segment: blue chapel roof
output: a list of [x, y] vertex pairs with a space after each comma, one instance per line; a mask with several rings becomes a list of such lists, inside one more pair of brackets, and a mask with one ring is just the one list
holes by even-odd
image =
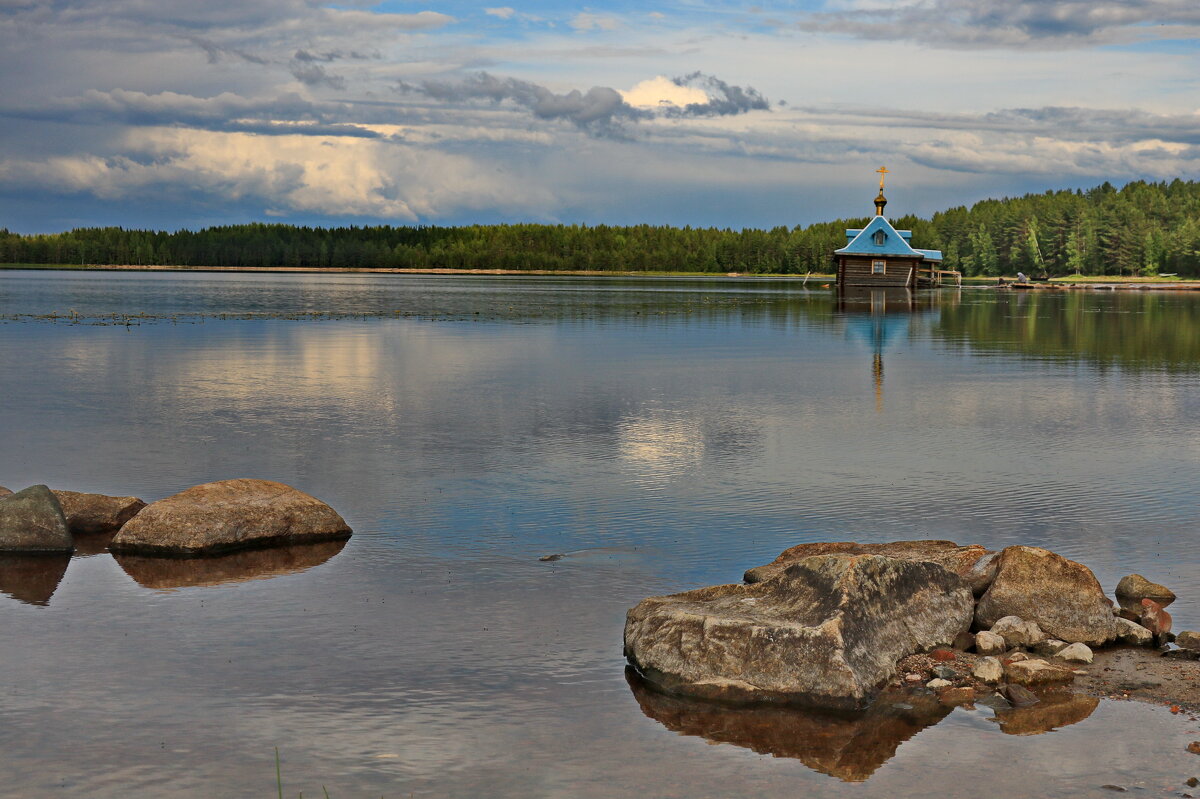
[[[859, 230], [847, 229], [847, 237], [853, 236], [846, 246], [836, 251], [836, 254], [873, 256], [882, 255], [922, 257], [935, 251], [919, 251], [912, 248], [907, 241], [911, 236], [911, 231], [898, 231], [884, 216], [875, 216], [868, 225]], [[883, 244], [876, 244], [874, 238], [877, 231], [881, 231], [885, 234]]]

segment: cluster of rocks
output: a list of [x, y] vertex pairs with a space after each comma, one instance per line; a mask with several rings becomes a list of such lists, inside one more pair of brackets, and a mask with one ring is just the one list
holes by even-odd
[[232, 479], [198, 485], [149, 505], [136, 497], [119, 497], [54, 490], [40, 484], [16, 492], [0, 487], [0, 553], [69, 554], [75, 551], [79, 537], [111, 534], [108, 549], [116, 553], [174, 557], [205, 556], [254, 547], [346, 539], [352, 534], [349, 526], [330, 506], [290, 486], [266, 480]]
[[627, 614], [624, 645], [629, 662], [652, 687], [666, 692], [719, 700], [803, 703], [825, 707], [864, 707], [887, 684], [929, 689], [950, 704], [987, 700], [1019, 708], [1040, 701], [1034, 692], [1067, 686], [1093, 657], [1092, 648], [1114, 644], [1162, 646], [1174, 639], [1181, 657], [1200, 657], [1200, 634], [1185, 631], [1174, 638], [1165, 606], [1176, 597], [1167, 589], [1135, 574], [1121, 580], [1117, 590], [1119, 604], [1114, 606], [1089, 568], [1048, 550], [1016, 545], [997, 552], [947, 541], [906, 541], [872, 545], [847, 542], [805, 544], [786, 550], [772, 563], [746, 571], [744, 584], [720, 585], [642, 601]]

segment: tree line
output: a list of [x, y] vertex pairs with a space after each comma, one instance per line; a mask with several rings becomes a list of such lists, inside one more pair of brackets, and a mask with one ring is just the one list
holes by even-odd
[[[62, 233], [23, 235], [0, 229], [0, 263], [51, 264], [104, 264], [323, 268], [367, 268], [640, 271], [785, 274], [832, 271], [831, 252], [846, 243], [845, 229], [865, 226], [869, 216], [793, 227], [743, 230], [660, 226], [556, 225], [380, 226], [321, 228], [259, 223], [170, 232], [85, 227]], [[1200, 278], [1200, 182], [1176, 180], [1169, 182], [1131, 182], [1119, 190], [1107, 182], [1088, 190], [1065, 190], [978, 202], [937, 213], [927, 219], [909, 215], [893, 220], [897, 227], [912, 229], [914, 246], [943, 250], [945, 267], [972, 276], [1026, 274], [1141, 275], [1168, 273]]]

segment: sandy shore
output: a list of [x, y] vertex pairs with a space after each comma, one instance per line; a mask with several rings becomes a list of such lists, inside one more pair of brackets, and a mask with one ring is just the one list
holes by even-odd
[[1132, 647], [1118, 647], [1094, 651], [1094, 663], [1078, 667], [1087, 675], [1079, 675], [1073, 683], [1072, 691], [1108, 699], [1128, 699], [1178, 707], [1193, 715], [1200, 713], [1200, 661], [1164, 658], [1158, 650]]

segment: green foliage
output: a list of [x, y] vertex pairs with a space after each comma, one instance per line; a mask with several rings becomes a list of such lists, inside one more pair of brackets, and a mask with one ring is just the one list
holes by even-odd
[[[867, 218], [817, 223], [806, 227], [741, 230], [661, 226], [503, 225], [320, 228], [254, 224], [169, 232], [87, 227], [60, 234], [24, 236], [0, 228], [0, 263], [103, 264], [320, 268], [364, 268], [640, 271], [791, 274], [832, 272], [832, 251], [846, 244], [845, 229], [864, 226]], [[930, 220], [909, 216], [895, 220], [898, 227], [913, 229], [913, 246], [943, 250], [946, 266], [970, 276], [1027, 273], [1106, 275], [1154, 274], [1161, 271], [1200, 278], [1200, 183], [1177, 180], [1167, 183], [1133, 182], [1118, 190], [1108, 183], [1086, 191], [1060, 191], [987, 201], [934, 214]]]

